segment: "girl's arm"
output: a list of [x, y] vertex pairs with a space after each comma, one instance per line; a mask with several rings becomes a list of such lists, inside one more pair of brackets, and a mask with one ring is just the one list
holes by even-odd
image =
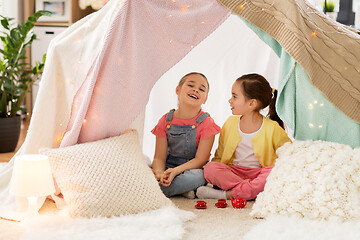
[[212, 136], [206, 139], [200, 140], [197, 150], [195, 158], [185, 163], [174, 168], [170, 168], [165, 171], [165, 173], [167, 177], [164, 181], [164, 186], [169, 186], [171, 183], [174, 177], [189, 169], [198, 169], [202, 168], [209, 159], [210, 153], [211, 150], [214, 142], [215, 136], [215, 135]]
[[168, 144], [167, 143], [167, 138], [162, 138], [156, 137], [156, 144], [154, 157], [152, 165], [152, 170], [157, 180], [159, 181], [163, 174], [165, 170], [166, 161]]

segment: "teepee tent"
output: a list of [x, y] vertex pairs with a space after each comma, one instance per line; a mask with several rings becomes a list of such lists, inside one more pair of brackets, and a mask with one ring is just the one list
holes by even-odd
[[[223, 65], [218, 72], [229, 73], [226, 77], [216, 75], [218, 63], [209, 66], [209, 72], [215, 74], [210, 83], [210, 94], [214, 94], [213, 106], [220, 99], [224, 99], [222, 108], [227, 108], [226, 101], [229, 96], [217, 95], [217, 89], [227, 81], [225, 85], [229, 92], [231, 84], [237, 77], [250, 71], [260, 72], [272, 80], [272, 85], [280, 90], [277, 108], [280, 116], [293, 131], [295, 139], [319, 139], [344, 143], [354, 146], [360, 146], [360, 36], [352, 30], [329, 19], [315, 9], [304, 0], [148, 0], [112, 0], [101, 10], [80, 20], [52, 41], [49, 47], [47, 60], [31, 122], [25, 142], [17, 154], [37, 153], [41, 147], [66, 147], [78, 143], [94, 141], [119, 134], [127, 128], [134, 127], [142, 133], [144, 118], [148, 120], [149, 110], [144, 113], [151, 92], [151, 101], [160, 95], [151, 91], [157, 81], [166, 81], [166, 77], [170, 77], [175, 84], [182, 75], [193, 70], [202, 71], [195, 61], [191, 64], [196, 67], [179, 70], [180, 75], [172, 76], [171, 71], [189, 57], [216, 34], [222, 34], [223, 25], [229, 23], [235, 18], [241, 22], [239, 29], [245, 26], [273, 50], [244, 54], [250, 49], [244, 43], [240, 49], [228, 48], [234, 58], [231, 65]], [[2, 205], [14, 201], [8, 194], [8, 186], [11, 175], [13, 160], [0, 170], [0, 201]], [[265, 64], [256, 68], [240, 68], [245, 64], [261, 62]], [[165, 92], [164, 97], [160, 97], [158, 101], [167, 102]], [[162, 114], [169, 110], [167, 106], [160, 109]], [[203, 59], [207, 60], [210, 55], [204, 54]], [[228, 116], [223, 116], [219, 121], [223, 121]], [[228, 59], [226, 54], [220, 58]], [[279, 59], [273, 61], [273, 55]], [[174, 88], [166, 91], [174, 92]], [[237, 31], [235, 26], [231, 31]]]

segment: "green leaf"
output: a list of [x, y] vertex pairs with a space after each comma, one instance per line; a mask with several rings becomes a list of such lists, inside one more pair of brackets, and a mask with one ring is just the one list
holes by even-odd
[[[11, 111], [11, 115], [15, 115], [20, 110], [26, 95], [30, 90], [33, 83], [39, 78], [44, 66], [44, 62], [37, 62], [33, 68], [27, 62], [26, 48], [31, 46], [31, 45], [37, 38], [32, 30], [38, 18], [44, 15], [50, 16], [52, 12], [46, 11], [39, 11], [30, 16], [26, 22], [20, 22], [15, 28], [11, 21], [14, 19], [4, 17], [0, 15], [0, 22], [4, 29], [0, 37], [2, 44], [0, 44], [0, 68], [1, 72], [0, 77], [0, 117], [7, 117], [7, 110]], [[45, 53], [42, 60], [45, 61]], [[10, 100], [14, 100], [14, 102], [10, 102]]]
[[1, 20], [1, 24], [5, 29], [9, 30], [9, 23], [7, 18], [5, 18]]

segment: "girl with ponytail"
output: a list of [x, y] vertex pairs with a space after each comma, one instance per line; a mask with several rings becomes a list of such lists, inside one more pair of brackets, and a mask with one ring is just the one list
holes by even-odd
[[[232, 96], [229, 101], [233, 116], [230, 116], [224, 124], [220, 133], [219, 144], [214, 157], [204, 168], [204, 178], [215, 187], [203, 186], [197, 189], [196, 195], [200, 198], [225, 198], [240, 197], [246, 200], [255, 199], [258, 194], [263, 191], [266, 180], [274, 164], [277, 157], [276, 150], [285, 143], [291, 141], [284, 129], [283, 123], [276, 112], [275, 106], [277, 91], [272, 89], [268, 81], [262, 76], [258, 74], [248, 74], [242, 76], [236, 80], [232, 87]], [[269, 106], [269, 112], [268, 117], [263, 116], [259, 111]]]

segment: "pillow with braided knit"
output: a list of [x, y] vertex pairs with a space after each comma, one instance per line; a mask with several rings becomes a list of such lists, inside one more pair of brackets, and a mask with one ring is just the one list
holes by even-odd
[[134, 214], [160, 208], [163, 206], [172, 204], [170, 200], [164, 196], [151, 170], [144, 161], [137, 132], [134, 130], [128, 130], [121, 135], [93, 142], [78, 144], [73, 146], [55, 149], [41, 149], [40, 153], [48, 155], [53, 174], [68, 206], [70, 217], [95, 217], [99, 216], [106, 217], [123, 215], [128, 214]]
[[347, 221], [360, 219], [360, 148], [353, 149], [349, 146], [338, 143], [319, 141], [312, 141], [297, 141], [285, 144], [277, 150], [278, 159], [277, 159], [274, 167], [269, 175], [263, 192], [259, 194], [253, 207], [251, 214], [254, 217], [263, 218], [273, 214], [278, 214], [288, 216], [304, 217], [309, 219], [320, 220], [324, 220]]

